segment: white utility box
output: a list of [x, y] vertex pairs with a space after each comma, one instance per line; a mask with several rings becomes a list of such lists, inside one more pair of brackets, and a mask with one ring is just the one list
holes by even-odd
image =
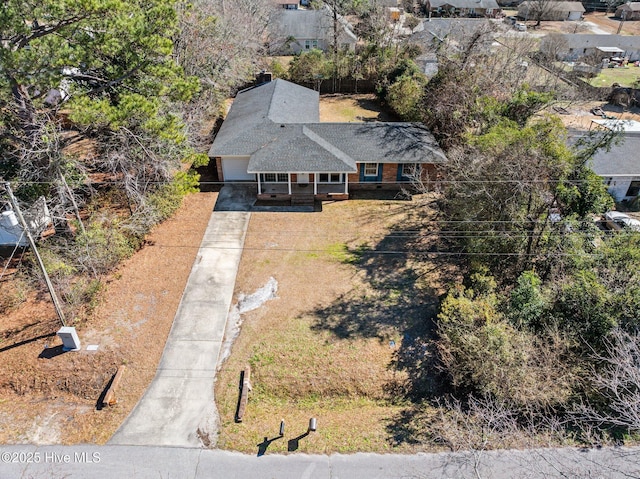
[[77, 351], [81, 348], [80, 341], [76, 332], [75, 327], [68, 327], [64, 326], [66, 327], [61, 327], [57, 334], [63, 342], [63, 351]]

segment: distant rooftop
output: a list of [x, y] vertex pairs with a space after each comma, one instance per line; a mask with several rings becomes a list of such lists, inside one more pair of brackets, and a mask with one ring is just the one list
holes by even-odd
[[612, 130], [618, 130], [622, 131], [626, 133], [640, 133], [640, 122], [635, 120], [628, 120], [606, 119], [597, 119], [592, 121], [592, 123], [595, 123], [605, 128]]

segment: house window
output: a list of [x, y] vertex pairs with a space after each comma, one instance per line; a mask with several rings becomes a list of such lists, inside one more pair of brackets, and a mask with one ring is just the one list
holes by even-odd
[[320, 173], [318, 176], [318, 182], [321, 183], [341, 183], [344, 181], [343, 176], [343, 174], [337, 173]]
[[419, 166], [414, 163], [404, 163], [402, 166], [402, 176], [406, 178], [412, 178], [416, 176], [416, 173], [419, 173], [418, 167]]
[[376, 163], [365, 163], [364, 168], [364, 176], [367, 177], [377, 177], [378, 175], [378, 164]]
[[632, 181], [627, 191], [626, 196], [631, 197], [637, 196], [640, 192], [640, 181]]
[[316, 49], [318, 48], [318, 40], [316, 39], [314, 40], [305, 40], [305, 50]]
[[265, 174], [261, 174], [261, 181], [265, 182], [280, 183], [284, 183], [288, 182], [288, 174], [286, 173], [263, 173]]

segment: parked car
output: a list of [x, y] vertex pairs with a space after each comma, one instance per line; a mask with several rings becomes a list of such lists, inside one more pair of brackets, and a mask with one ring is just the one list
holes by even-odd
[[602, 219], [606, 227], [612, 230], [623, 230], [640, 231], [640, 221], [632, 218], [625, 214], [617, 211], [609, 211], [604, 214]]
[[516, 23], [514, 26], [514, 27], [517, 31], [521, 31], [522, 32], [527, 31], [527, 27], [526, 24], [520, 23]]

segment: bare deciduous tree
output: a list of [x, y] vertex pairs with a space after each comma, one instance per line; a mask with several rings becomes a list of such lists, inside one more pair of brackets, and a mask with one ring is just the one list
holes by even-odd
[[592, 377], [593, 385], [603, 401], [597, 406], [590, 404], [584, 404], [577, 410], [576, 415], [580, 420], [595, 423], [599, 425], [610, 425], [622, 427], [635, 432], [640, 431], [640, 332], [628, 333], [616, 328], [606, 342], [606, 353], [596, 355], [595, 361], [598, 366], [594, 367]]

